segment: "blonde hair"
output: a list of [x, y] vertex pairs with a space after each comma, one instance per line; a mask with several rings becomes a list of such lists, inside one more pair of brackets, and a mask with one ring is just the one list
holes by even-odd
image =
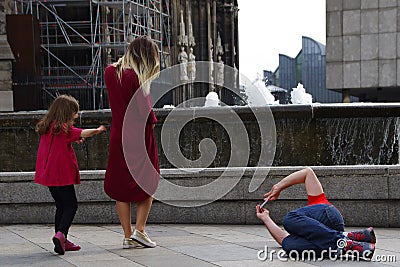
[[123, 57], [122, 57], [113, 65], [116, 67], [117, 77], [121, 80], [123, 69], [133, 69], [138, 76], [140, 85], [145, 95], [148, 95], [150, 92], [150, 85], [152, 81], [156, 78], [160, 70], [160, 63], [158, 49], [157, 45], [150, 37], [146, 36], [140, 36], [132, 41]]
[[35, 131], [41, 135], [48, 133], [50, 129], [52, 122], [54, 123], [52, 134], [58, 135], [63, 129], [67, 134], [71, 126], [70, 123], [74, 118], [74, 114], [79, 112], [79, 106], [78, 102], [74, 97], [66, 95], [60, 95], [54, 100], [49, 109], [46, 115], [37, 123]]

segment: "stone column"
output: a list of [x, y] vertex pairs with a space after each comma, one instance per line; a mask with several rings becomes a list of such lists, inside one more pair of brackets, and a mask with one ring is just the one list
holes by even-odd
[[5, 1], [0, 1], [0, 111], [14, 111], [13, 104], [12, 77], [12, 61], [14, 57], [9, 44], [7, 40], [6, 27], [6, 22]]
[[349, 103], [351, 102], [350, 97], [350, 90], [347, 89], [343, 89], [342, 92], [342, 99], [343, 103]]

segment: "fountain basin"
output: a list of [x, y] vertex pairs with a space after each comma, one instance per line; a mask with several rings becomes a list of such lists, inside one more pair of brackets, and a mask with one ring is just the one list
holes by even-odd
[[[232, 107], [247, 130], [250, 147], [250, 155], [247, 166], [236, 167], [254, 167], [259, 165], [261, 146], [259, 123], [253, 113], [262, 114], [270, 109], [275, 119], [276, 135], [276, 152], [272, 166], [319, 166], [342, 165], [395, 165], [399, 163], [399, 147], [398, 143], [400, 108], [400, 104], [315, 104], [311, 105], [280, 105], [250, 109], [249, 107]], [[220, 124], [205, 117], [212, 115], [223, 121], [230, 108], [214, 107], [216, 108], [190, 108], [176, 109], [170, 123], [178, 123], [185, 120], [189, 121], [183, 128], [180, 134], [170, 138], [179, 138], [180, 147], [184, 156], [192, 160], [200, 158], [199, 143], [205, 138], [212, 138], [217, 149], [216, 157], [208, 167], [213, 168], [224, 167], [228, 165], [231, 147], [227, 133]], [[34, 131], [35, 125], [45, 112], [18, 112], [16, 113], [0, 113], [0, 171], [6, 172], [19, 171], [34, 171], [39, 137]], [[74, 145], [79, 164], [80, 170], [104, 170], [107, 164], [109, 132], [87, 139], [83, 145]], [[105, 124], [108, 128], [111, 123], [111, 111], [84, 111], [76, 121], [76, 126], [84, 128], [96, 127], [100, 124]], [[160, 139], [162, 126], [171, 109], [154, 109], [159, 122], [156, 126], [155, 131], [158, 145], [161, 168], [175, 168], [165, 155]]]

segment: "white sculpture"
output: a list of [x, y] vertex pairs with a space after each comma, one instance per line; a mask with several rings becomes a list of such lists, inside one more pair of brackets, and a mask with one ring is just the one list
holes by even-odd
[[193, 53], [193, 49], [191, 46], [189, 50], [188, 61], [188, 78], [190, 81], [194, 81], [196, 78], [196, 68], [195, 55]]
[[181, 51], [178, 56], [178, 62], [180, 62], [180, 80], [184, 82], [186, 82], [189, 80], [187, 72], [188, 62], [188, 56], [184, 49], [183, 45], [181, 48]]
[[217, 40], [216, 50], [217, 48], [217, 55], [223, 55], [224, 53], [223, 49], [222, 42], [219, 31], [218, 33]]
[[223, 63], [222, 58], [220, 54], [218, 57], [218, 61], [216, 65], [217, 69], [216, 76], [216, 84], [219, 86], [223, 86], [224, 84], [224, 61]]
[[209, 48], [210, 46], [209, 55], [209, 67], [210, 65], [209, 72], [210, 88], [212, 92], [214, 89], [214, 79], [213, 75], [214, 71], [213, 52], [213, 45], [212, 40], [213, 39], [209, 38]]

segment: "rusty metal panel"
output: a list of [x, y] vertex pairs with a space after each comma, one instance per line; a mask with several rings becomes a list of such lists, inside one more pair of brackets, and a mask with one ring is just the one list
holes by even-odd
[[15, 58], [13, 62], [13, 71], [12, 75], [14, 96], [14, 107], [16, 111], [21, 110], [33, 110], [42, 109], [41, 83], [42, 71], [41, 65], [40, 34], [39, 22], [31, 15], [20, 14], [20, 15], [6, 15], [7, 27], [7, 38]]
[[13, 65], [13, 82], [20, 83], [30, 83], [38, 81], [41, 75], [41, 65], [40, 42], [39, 22], [30, 15], [7, 15], [6, 19], [7, 21], [7, 38], [15, 58]]

